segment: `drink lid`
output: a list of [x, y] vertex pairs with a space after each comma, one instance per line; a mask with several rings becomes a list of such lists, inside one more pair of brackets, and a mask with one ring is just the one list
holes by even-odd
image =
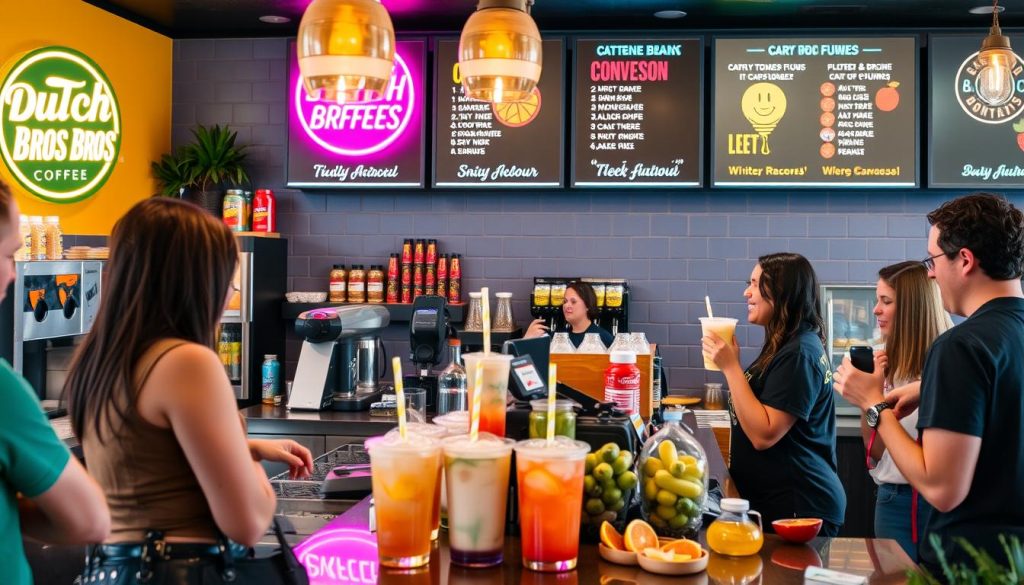
[[422, 434], [409, 433], [408, 440], [403, 441], [397, 429], [382, 436], [371, 438], [365, 441], [365, 448], [372, 458], [375, 452], [394, 453], [406, 453], [424, 456], [437, 452], [441, 446], [439, 440], [430, 436]]
[[275, 360], [277, 359], [277, 355], [275, 354], [265, 354], [264, 359], [267, 360]]
[[531, 439], [517, 442], [514, 447], [517, 454], [530, 459], [563, 459], [576, 460], [583, 459], [590, 452], [590, 446], [587, 442], [573, 440], [559, 435], [549, 444], [546, 439]]
[[[439, 439], [443, 438], [449, 434], [448, 429], [442, 426], [420, 422], [407, 422], [407, 430], [410, 435], [423, 436]], [[399, 430], [397, 427], [387, 432], [387, 434], [399, 435]]]
[[610, 363], [627, 364], [636, 364], [636, 354], [631, 351], [615, 351], [610, 354]]
[[[556, 412], [563, 412], [572, 411], [576, 406], [580, 406], [574, 401], [569, 399], [557, 399], [555, 402], [555, 406]], [[530, 404], [533, 411], [547, 412], [548, 399], [543, 398], [541, 399], [530, 400]]]
[[513, 296], [511, 292], [498, 292], [494, 295], [498, 298], [510, 298]]
[[673, 409], [666, 408], [664, 411], [662, 416], [664, 421], [682, 421], [684, 409]]
[[433, 424], [445, 427], [452, 436], [469, 432], [470, 420], [470, 413], [465, 410], [461, 411], [455, 411], [439, 416], [433, 418]]
[[736, 513], [746, 513], [749, 509], [749, 501], [744, 499], [736, 498], [724, 498], [720, 501], [721, 510]]
[[479, 459], [506, 456], [511, 453], [516, 441], [512, 439], [498, 437], [490, 433], [483, 432], [478, 434], [478, 440], [474, 442], [468, 434], [462, 434], [448, 437], [442, 440], [442, 448], [446, 454], [460, 458]]

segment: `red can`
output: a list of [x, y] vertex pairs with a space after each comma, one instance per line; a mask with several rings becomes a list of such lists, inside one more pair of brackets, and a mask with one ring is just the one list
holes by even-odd
[[425, 261], [427, 265], [431, 265], [436, 264], [437, 254], [437, 241], [434, 239], [427, 240], [426, 256]]
[[411, 285], [402, 284], [401, 289], [401, 303], [407, 304], [412, 303], [412, 289]]
[[399, 255], [395, 253], [389, 255], [389, 259], [387, 273], [388, 278], [395, 277], [396, 279], [399, 275]]
[[451, 303], [461, 303], [461, 282], [462, 278], [461, 265], [461, 257], [457, 254], [452, 254], [448, 272], [448, 301]]
[[423, 264], [425, 261], [425, 241], [422, 239], [415, 239], [413, 260], [414, 264]]
[[628, 414], [639, 413], [640, 387], [640, 379], [641, 373], [636, 364], [636, 354], [628, 351], [615, 351], [610, 354], [610, 363], [605, 372], [605, 385], [604, 398], [605, 402], [614, 402], [620, 410]]
[[276, 199], [271, 189], [258, 189], [255, 193], [252, 210], [252, 230], [258, 232], [264, 232], [271, 233], [277, 231], [276, 218], [277, 213], [276, 208]]
[[448, 281], [448, 258], [446, 254], [441, 254], [438, 259], [436, 273], [437, 283], [436, 290], [436, 294], [447, 299]]
[[401, 267], [401, 279], [400, 281], [403, 286], [412, 286], [412, 277], [413, 269], [411, 264], [403, 263]]
[[404, 239], [403, 246], [401, 256], [401, 260], [402, 264], [411, 264], [413, 261], [413, 239]]

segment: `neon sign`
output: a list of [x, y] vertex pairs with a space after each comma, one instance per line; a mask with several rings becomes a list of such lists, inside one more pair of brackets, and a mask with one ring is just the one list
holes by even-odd
[[120, 148], [122, 130], [118, 102], [108, 79], [100, 67], [83, 53], [64, 47], [46, 47], [29, 52], [16, 62], [0, 85], [0, 156], [18, 183], [32, 194], [50, 202], [71, 203], [87, 198], [99, 190], [112, 173]]
[[311, 585], [369, 585], [377, 583], [379, 566], [376, 537], [367, 531], [347, 528], [322, 529], [293, 549], [299, 561], [306, 569]]

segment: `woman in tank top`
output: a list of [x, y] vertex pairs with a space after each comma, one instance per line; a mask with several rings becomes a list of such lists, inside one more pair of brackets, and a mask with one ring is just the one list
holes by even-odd
[[248, 441], [237, 410], [235, 396], [213, 344], [239, 254], [233, 235], [223, 223], [189, 202], [156, 197], [134, 205], [113, 227], [103, 298], [95, 323], [75, 357], [66, 385], [74, 430], [81, 441], [89, 471], [104, 489], [111, 511], [112, 529], [106, 543], [142, 543], [149, 531], [163, 532], [166, 542], [214, 542], [220, 533], [248, 547], [257, 542], [271, 524], [276, 499], [259, 460], [287, 462], [293, 476], [307, 476], [312, 470], [311, 452], [292, 441]]

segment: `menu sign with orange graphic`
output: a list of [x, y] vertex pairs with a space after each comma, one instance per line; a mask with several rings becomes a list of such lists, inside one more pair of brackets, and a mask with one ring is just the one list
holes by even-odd
[[572, 181], [574, 187], [649, 186], [699, 187], [702, 183], [702, 56], [703, 40], [696, 38], [577, 40], [575, 54]]
[[564, 98], [563, 41], [559, 39], [543, 40], [543, 65], [541, 79], [528, 100], [519, 102], [489, 103], [470, 99], [464, 96], [458, 61], [458, 40], [437, 40], [435, 50], [435, 80], [434, 185], [441, 187], [559, 187], [563, 186]]
[[[1004, 83], [992, 83], [1000, 78], [977, 58], [983, 35], [957, 36], [932, 35], [929, 39], [930, 169], [929, 186], [990, 188], [994, 185], [1020, 187], [1024, 185], [1024, 67], [1019, 55]], [[1019, 51], [1024, 45], [1024, 36], [1010, 35], [1011, 45]]]
[[917, 46], [914, 37], [898, 38], [826, 38], [716, 39], [714, 45], [714, 103], [713, 186], [763, 186], [912, 187], [918, 185], [917, 78]]

